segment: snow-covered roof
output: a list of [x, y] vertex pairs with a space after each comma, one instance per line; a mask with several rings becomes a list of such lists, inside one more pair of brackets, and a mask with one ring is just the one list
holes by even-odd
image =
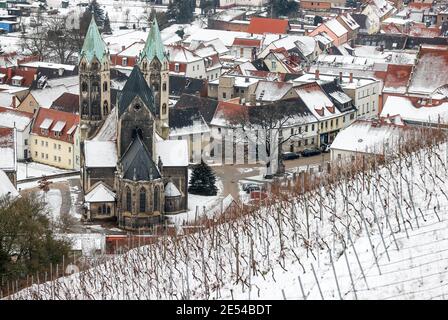
[[323, 91], [316, 83], [314, 84], [310, 83], [296, 88], [296, 92], [312, 114], [318, 119], [324, 119], [328, 118], [333, 117], [342, 113], [338, 110]]
[[349, 13], [347, 13], [345, 14], [340, 16], [341, 18], [347, 25], [351, 30], [355, 30], [359, 28], [360, 27], [359, 25], [353, 18]]
[[350, 102], [352, 100], [348, 95], [343, 92], [338, 91], [334, 91], [334, 92], [329, 93], [331, 97], [332, 97], [340, 103], [343, 104]]
[[114, 142], [110, 141], [89, 140], [85, 142], [84, 147], [86, 166], [93, 168], [98, 168], [103, 167], [112, 168], [116, 166], [118, 160], [116, 146]]
[[169, 55], [169, 58], [170, 62], [185, 63], [189, 63], [199, 61], [203, 60], [202, 59], [202, 58], [186, 48], [179, 46], [167, 46], [166, 48]]
[[292, 89], [293, 84], [291, 83], [280, 82], [268, 81], [259, 81], [255, 90], [256, 100], [263, 101], [273, 101], [271, 102], [277, 101], [283, 98], [288, 92], [288, 91]]
[[325, 21], [325, 25], [338, 37], [341, 37], [348, 32], [346, 28], [338, 21], [335, 19], [333, 19], [326, 22]]
[[115, 193], [113, 192], [107, 187], [102, 183], [98, 183], [92, 190], [85, 195], [85, 202], [89, 203], [108, 202], [114, 202], [116, 197]]
[[114, 141], [116, 140], [117, 128], [117, 113], [115, 109], [115, 107], [107, 117], [105, 121], [100, 130], [93, 140], [100, 141]]
[[[226, 47], [231, 47], [233, 43], [235, 38], [240, 37], [250, 37], [251, 35], [250, 33], [244, 32], [230, 31], [210, 29], [199, 29], [193, 33], [182, 42], [186, 43], [190, 43], [194, 41], [207, 41], [214, 40], [219, 38]], [[262, 39], [262, 35], [253, 35], [257, 38]]]
[[[61, 86], [51, 87], [46, 87], [43, 89], [39, 89], [33, 90], [29, 93], [35, 98], [37, 102], [40, 107], [49, 108], [55, 100], [59, 98], [63, 93], [69, 92], [78, 94], [77, 90], [70, 90], [64, 85], [59, 85]], [[76, 78], [78, 78], [77, 75]]]
[[342, 131], [340, 131], [331, 145], [331, 149], [365, 153], [383, 154], [384, 149], [392, 148], [392, 145], [395, 144], [403, 133], [403, 127], [390, 124], [380, 124], [376, 125], [374, 121], [368, 121], [358, 120]]
[[74, 65], [62, 64], [45, 62], [41, 61], [33, 61], [31, 62], [21, 63], [20, 66], [35, 68], [44, 68], [59, 69], [63, 69], [68, 71], [72, 71], [74, 70], [76, 66]]
[[161, 141], [156, 141], [156, 151], [157, 157], [160, 157], [162, 162], [163, 166], [170, 167], [183, 167], [188, 166], [189, 162], [189, 158], [188, 145], [187, 141], [183, 140], [165, 140]]
[[177, 187], [171, 181], [166, 184], [164, 192], [166, 197], [176, 197], [181, 196], [181, 194]]
[[66, 124], [66, 121], [59, 121], [53, 126], [52, 131], [57, 132], [61, 132], [64, 128]]
[[20, 195], [6, 174], [3, 170], [0, 170], [0, 198], [8, 195], [11, 197], [16, 197]]
[[0, 107], [0, 127], [12, 128], [15, 126], [18, 131], [24, 131], [25, 129], [30, 123], [32, 119], [32, 114], [28, 114], [11, 109], [5, 108]]
[[418, 122], [438, 124], [439, 122], [444, 123], [448, 123], [448, 102], [444, 102], [434, 106], [425, 106], [415, 107], [412, 101], [405, 97], [395, 96], [389, 96], [386, 100], [383, 107], [381, 114], [382, 117], [391, 116], [399, 114], [404, 121], [413, 121]]
[[39, 128], [44, 130], [48, 130], [53, 122], [53, 120], [49, 118], [46, 118], [41, 124]]

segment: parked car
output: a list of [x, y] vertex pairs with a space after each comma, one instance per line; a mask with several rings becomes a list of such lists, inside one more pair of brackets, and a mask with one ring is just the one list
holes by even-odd
[[322, 153], [321, 150], [317, 149], [306, 149], [302, 151], [302, 156], [304, 157], [308, 157], [318, 155]]
[[331, 151], [330, 150], [331, 144], [322, 144], [321, 146], [321, 150], [323, 153], [327, 153]]
[[291, 160], [296, 159], [300, 157], [300, 154], [299, 154], [295, 152], [284, 152], [286, 153], [282, 153], [282, 159], [285, 160]]
[[252, 191], [257, 191], [261, 190], [261, 186], [255, 183], [244, 183], [242, 186], [243, 191], [247, 192], [245, 193], [250, 193]]

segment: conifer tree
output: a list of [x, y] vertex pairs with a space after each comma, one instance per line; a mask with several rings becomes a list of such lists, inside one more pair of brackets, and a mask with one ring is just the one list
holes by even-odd
[[195, 166], [192, 173], [190, 180], [190, 185], [188, 189], [189, 193], [200, 195], [211, 196], [216, 195], [218, 190], [216, 186], [216, 178], [215, 174], [211, 168], [201, 159], [201, 163]]
[[110, 24], [110, 20], [107, 13], [106, 14], [104, 21], [103, 28], [103, 33], [106, 34], [112, 34], [112, 30]]

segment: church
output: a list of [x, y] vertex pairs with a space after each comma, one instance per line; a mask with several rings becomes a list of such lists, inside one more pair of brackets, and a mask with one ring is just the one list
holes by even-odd
[[178, 213], [188, 210], [188, 143], [183, 140], [167, 140], [169, 133], [169, 112], [168, 108], [169, 78], [169, 64], [162, 41], [157, 21], [153, 22], [143, 50], [127, 81], [115, 100], [111, 101], [110, 55], [106, 44], [102, 38], [95, 22], [92, 18], [81, 50], [79, 64], [79, 97], [81, 168], [81, 183], [84, 195], [84, 217], [86, 221], [115, 220], [120, 228], [128, 230], [144, 230], [163, 221], [165, 215]]

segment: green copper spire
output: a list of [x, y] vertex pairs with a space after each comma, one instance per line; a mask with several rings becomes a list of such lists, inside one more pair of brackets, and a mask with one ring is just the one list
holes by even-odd
[[164, 62], [166, 60], [166, 56], [164, 50], [164, 48], [158, 24], [155, 17], [150, 30], [143, 50], [140, 56], [140, 61], [145, 57], [150, 61], [152, 61], [154, 57], [157, 57], [160, 62]]
[[97, 26], [94, 19], [94, 14], [92, 17], [83, 45], [81, 52], [81, 57], [86, 57], [90, 63], [95, 56], [100, 62], [107, 56], [107, 47], [101, 36]]

